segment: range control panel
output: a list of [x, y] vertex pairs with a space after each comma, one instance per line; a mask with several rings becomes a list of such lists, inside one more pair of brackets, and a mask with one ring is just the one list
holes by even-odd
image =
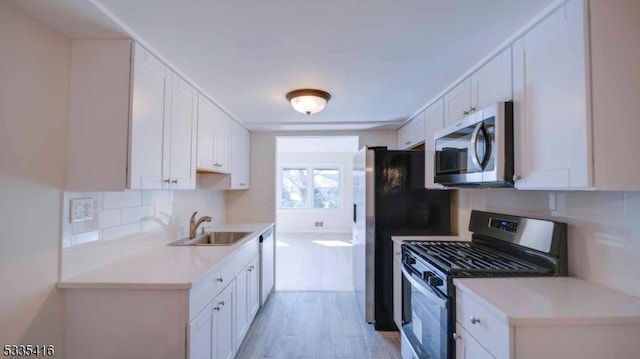
[[518, 223], [519, 222], [506, 220], [505, 219], [495, 218], [491, 217], [489, 221], [489, 227], [491, 228], [500, 230], [513, 233], [517, 233]]

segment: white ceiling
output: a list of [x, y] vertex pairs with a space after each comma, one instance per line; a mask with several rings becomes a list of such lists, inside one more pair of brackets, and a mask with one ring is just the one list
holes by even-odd
[[[127, 30], [129, 36], [143, 41], [192, 80], [235, 118], [253, 130], [306, 130], [396, 128], [550, 3], [551, 0], [264, 0], [92, 0]], [[107, 21], [81, 16], [82, 12], [93, 13], [96, 9], [82, 9], [76, 5], [89, 0], [13, 0], [24, 8], [71, 38], [103, 37]], [[310, 116], [296, 113], [285, 99], [286, 92], [300, 88], [316, 88], [331, 92], [332, 98], [323, 112]], [[49, 16], [42, 8], [54, 4], [69, 11], [77, 20], [64, 19], [64, 10]], [[104, 22], [92, 31], [85, 30], [95, 21]], [[123, 32], [114, 28], [114, 35]]]

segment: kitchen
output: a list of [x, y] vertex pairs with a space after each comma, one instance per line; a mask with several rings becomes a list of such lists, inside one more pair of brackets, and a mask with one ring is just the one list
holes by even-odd
[[[6, 0], [0, 5], [1, 67], [3, 82], [0, 86], [2, 115], [1, 154], [2, 228], [0, 280], [4, 291], [0, 299], [0, 344], [51, 344], [61, 351], [64, 346], [65, 293], [54, 287], [66, 270], [108, 262], [124, 252], [123, 248], [111, 248], [69, 267], [61, 249], [66, 212], [63, 206], [67, 179], [67, 117], [69, 97], [71, 44], [67, 37], [41, 23], [46, 16], [57, 17], [60, 13], [38, 10], [38, 2], [24, 1], [30, 12]], [[559, 129], [549, 135], [554, 146], [569, 149], [548, 153], [550, 146], [530, 155], [524, 162], [545, 167], [544, 159], [569, 154], [572, 146], [563, 145], [563, 140], [588, 139], [586, 148], [597, 165], [591, 181], [584, 186], [579, 183], [573, 187], [596, 187], [594, 191], [575, 191], [566, 183], [539, 186], [536, 191], [505, 189], [456, 189], [454, 228], [459, 236], [469, 238], [468, 223], [473, 209], [551, 219], [568, 224], [568, 258], [570, 274], [635, 297], [640, 296], [637, 278], [640, 270], [637, 232], [639, 220], [638, 167], [631, 162], [626, 165], [620, 153], [635, 153], [634, 133], [639, 121], [623, 120], [635, 112], [630, 109], [638, 95], [637, 44], [637, 5], [632, 1], [618, 1], [625, 11], [613, 12], [592, 30], [594, 36], [619, 37], [620, 44], [615, 51], [602, 50], [605, 42], [592, 43], [590, 60], [593, 66], [607, 66], [608, 71], [591, 74], [594, 124], [589, 136], [573, 131], [568, 136]], [[406, 104], [402, 120], [391, 123], [389, 129], [356, 130], [339, 127], [333, 130], [312, 131], [303, 125], [298, 132], [285, 126], [267, 131], [259, 128], [251, 131], [251, 182], [248, 191], [172, 191], [173, 198], [150, 192], [136, 200], [124, 195], [110, 195], [102, 202], [135, 201], [166, 213], [170, 206], [175, 223], [186, 226], [193, 211], [212, 216], [213, 224], [274, 221], [275, 160], [273, 156], [277, 136], [335, 134], [360, 136], [360, 145], [399, 147], [397, 130], [409, 117], [416, 117], [451, 90], [464, 91], [459, 86], [478, 68], [499, 52], [501, 42], [511, 44], [510, 35], [523, 27], [550, 3], [538, 2], [527, 16], [521, 14], [509, 33], [493, 34], [493, 43], [480, 45], [468, 44], [476, 59], [458, 67], [458, 71], [436, 81], [430, 93], [420, 93], [423, 99]], [[86, 21], [65, 24], [88, 36], [98, 36], [104, 29]], [[290, 112], [283, 93], [277, 95], [283, 110]], [[334, 93], [325, 113], [340, 102]], [[591, 1], [592, 10], [600, 9], [604, 2]], [[386, 87], [395, 84], [391, 78], [388, 85], [381, 72], [380, 83]], [[80, 11], [84, 2], [68, 2]], [[539, 128], [531, 128], [529, 133], [539, 133], [549, 123]], [[615, 107], [607, 96], [615, 90]], [[393, 96], [393, 102], [407, 101], [403, 96]], [[108, 210], [123, 210], [114, 204]], [[135, 250], [146, 250], [148, 242]], [[534, 182], [520, 184], [535, 187]], [[150, 215], [142, 212], [138, 218]]]

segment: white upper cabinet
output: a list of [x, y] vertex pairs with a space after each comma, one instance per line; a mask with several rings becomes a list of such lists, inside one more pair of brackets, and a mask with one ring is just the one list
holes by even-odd
[[231, 145], [230, 138], [231, 140], [231, 122], [233, 121], [227, 113], [216, 107], [216, 113], [214, 125], [214, 165], [217, 169], [216, 172], [229, 173], [231, 169], [230, 159]]
[[216, 111], [216, 107], [211, 101], [201, 94], [200, 93], [198, 103], [197, 152], [197, 169], [204, 171], [216, 171], [214, 156], [214, 127]]
[[498, 54], [455, 87], [445, 94], [444, 99], [444, 125], [447, 126], [454, 123], [472, 113], [494, 103], [502, 101], [510, 101], [512, 98], [512, 67], [511, 50], [509, 47]]
[[444, 127], [444, 99], [440, 98], [425, 110], [425, 187], [433, 189], [444, 189], [442, 185], [434, 183], [435, 163], [435, 142], [434, 133]]
[[424, 143], [425, 139], [424, 137], [425, 131], [425, 115], [424, 111], [423, 111], [409, 121], [409, 122], [399, 129], [397, 134], [398, 148], [403, 149], [409, 149], [414, 147], [417, 145]]
[[250, 185], [250, 135], [249, 131], [235, 121], [231, 121], [232, 126], [231, 135], [232, 146], [231, 155], [230, 189], [248, 189]]
[[133, 88], [130, 142], [129, 189], [195, 189], [195, 142], [197, 91], [142, 47], [136, 44], [134, 54]]
[[477, 71], [470, 76], [471, 96], [471, 106], [469, 110], [471, 112], [482, 109], [497, 102], [509, 101], [513, 99], [512, 84], [512, 63], [511, 48], [507, 48], [497, 55]]
[[198, 107], [197, 158], [197, 169], [200, 171], [209, 172], [230, 173], [231, 120], [229, 116], [205, 96], [200, 95]]
[[137, 44], [133, 45], [130, 40], [72, 40], [67, 169], [67, 189], [78, 191], [120, 191], [126, 189], [195, 189], [195, 116], [197, 93], [195, 89], [175, 74], [153, 55]]
[[444, 95], [444, 110], [445, 126], [456, 122], [469, 114], [471, 107], [471, 90], [470, 80], [468, 77]]
[[515, 187], [522, 189], [584, 189], [592, 186], [590, 162], [590, 122], [588, 113], [587, 68], [586, 63], [585, 10], [582, 0], [573, 0], [552, 13], [513, 44], [515, 118], [514, 116], [516, 177]]

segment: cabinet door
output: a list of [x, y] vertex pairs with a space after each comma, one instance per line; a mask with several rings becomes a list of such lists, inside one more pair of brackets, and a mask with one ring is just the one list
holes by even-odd
[[230, 189], [245, 189], [249, 188], [249, 177], [250, 155], [250, 138], [249, 131], [235, 121], [231, 120], [232, 127], [231, 136], [232, 149], [231, 154], [231, 168]]
[[425, 110], [425, 188], [440, 189], [444, 188], [442, 185], [434, 183], [435, 161], [435, 143], [434, 136], [435, 132], [443, 128], [444, 126], [444, 100], [441, 98]]
[[211, 359], [213, 345], [212, 341], [213, 335], [213, 314], [212, 305], [210, 304], [194, 319], [188, 324], [187, 329], [188, 346], [187, 347], [187, 359]]
[[232, 359], [234, 355], [234, 348], [233, 321], [234, 312], [233, 307], [234, 287], [233, 283], [226, 287], [214, 301], [213, 304], [214, 308], [220, 308], [216, 311], [215, 318], [215, 325], [214, 354], [214, 358], [221, 359]]
[[456, 340], [456, 359], [495, 359], [495, 357], [493, 356], [483, 347], [456, 322], [456, 333], [458, 336]]
[[230, 172], [230, 152], [231, 122], [231, 118], [223, 111], [216, 106], [215, 126], [214, 131], [215, 138], [214, 149], [214, 158], [215, 162], [214, 165], [217, 172], [228, 173]]
[[511, 47], [504, 50], [473, 74], [470, 79], [471, 83], [471, 112], [482, 109], [497, 102], [512, 100], [512, 66]]
[[173, 73], [171, 104], [170, 139], [169, 159], [171, 188], [182, 189], [195, 189], [195, 180], [196, 176], [195, 169], [196, 152], [195, 143], [196, 129], [197, 91], [185, 81]]
[[397, 145], [399, 149], [405, 149], [409, 148], [411, 144], [410, 133], [410, 122], [400, 128], [397, 133]]
[[514, 97], [516, 104], [515, 116], [517, 175], [522, 178], [515, 183], [517, 188], [552, 189], [586, 188], [592, 185], [590, 164], [589, 127], [586, 78], [584, 20], [583, 1], [573, 0], [557, 10], [528, 32], [513, 45], [514, 67]]
[[237, 290], [235, 302], [235, 310], [236, 314], [235, 329], [236, 342], [238, 347], [240, 346], [249, 327], [248, 312], [248, 304], [249, 276], [248, 265], [236, 276], [236, 290]]
[[214, 160], [213, 156], [214, 148], [214, 125], [216, 109], [215, 105], [207, 98], [200, 94], [198, 102], [198, 117], [197, 140], [197, 169], [208, 171], [212, 171], [216, 170], [214, 166]]
[[165, 150], [165, 123], [170, 119], [165, 117], [170, 107], [169, 99], [171, 94], [170, 81], [170, 72], [165, 65], [142, 47], [136, 43], [134, 50], [132, 113], [130, 128], [129, 181], [129, 188], [136, 189], [155, 189], [168, 187], [169, 174], [163, 164], [163, 154]]
[[469, 114], [471, 106], [471, 98], [470, 79], [467, 78], [444, 95], [444, 106], [445, 126], [454, 123]]
[[260, 277], [259, 256], [256, 256], [251, 262], [249, 266], [248, 289], [248, 293], [247, 297], [248, 325], [250, 325], [258, 310], [260, 306]]

